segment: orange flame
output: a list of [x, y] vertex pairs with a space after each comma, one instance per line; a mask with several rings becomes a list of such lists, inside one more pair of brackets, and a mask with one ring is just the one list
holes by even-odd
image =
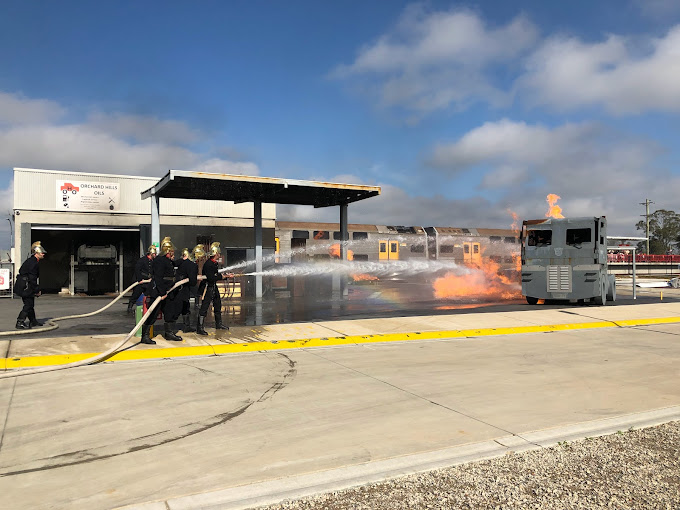
[[480, 265], [472, 267], [470, 273], [459, 275], [448, 273], [443, 277], [435, 280], [433, 284], [435, 297], [441, 299], [460, 297], [482, 297], [499, 299], [515, 299], [521, 297], [521, 289], [519, 285], [519, 274], [514, 274], [514, 278], [508, 276], [502, 272], [499, 264], [487, 258], [482, 258]]
[[351, 275], [354, 281], [371, 281], [378, 280], [378, 277], [366, 274], [353, 274]]
[[[340, 258], [340, 245], [339, 243], [335, 243], [329, 247], [329, 253], [332, 258]], [[351, 250], [347, 250], [347, 260], [353, 260], [353, 251]]]
[[519, 217], [517, 213], [508, 209], [507, 212], [512, 216], [513, 220], [512, 225], [511, 223], [510, 227], [515, 234], [518, 234], [520, 230], [519, 223]]
[[556, 203], [561, 197], [555, 194], [548, 194], [546, 199], [549, 205], [549, 209], [545, 216], [551, 218], [564, 218], [561, 207], [557, 206]]
[[314, 237], [315, 240], [319, 240], [322, 239], [325, 233], [324, 231], [318, 231], [316, 235]]

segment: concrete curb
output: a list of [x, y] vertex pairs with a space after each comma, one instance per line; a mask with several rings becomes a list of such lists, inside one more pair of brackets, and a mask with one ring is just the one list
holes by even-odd
[[[457, 338], [472, 338], [477, 337], [565, 331], [587, 329], [627, 327], [674, 323], [680, 322], [680, 317], [665, 317], [661, 318], [557, 324], [552, 325], [436, 331], [328, 337], [278, 341], [261, 341], [242, 343], [132, 350], [119, 351], [104, 362], [162, 359], [178, 357], [207, 356], [263, 351], [272, 351], [289, 349], [387, 342]], [[14, 369], [63, 365], [97, 356], [100, 353], [80, 353], [72, 354], [0, 358], [0, 370], [10, 370]]]
[[502, 437], [492, 440], [419, 454], [411, 455], [307, 474], [159, 501], [121, 507], [127, 510], [207, 510], [212, 509], [235, 510], [279, 503], [287, 499], [294, 500], [320, 493], [340, 490], [393, 478], [501, 456], [509, 452], [517, 452], [553, 446], [564, 441], [571, 441], [611, 434], [619, 431], [653, 426], [672, 421], [680, 420], [680, 405], [646, 412], [637, 413]]

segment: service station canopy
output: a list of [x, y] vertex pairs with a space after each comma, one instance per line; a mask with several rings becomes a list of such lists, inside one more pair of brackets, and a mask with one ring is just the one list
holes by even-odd
[[152, 187], [141, 194], [142, 200], [153, 196], [165, 198], [195, 199], [232, 201], [236, 203], [252, 202], [309, 205], [316, 207], [324, 207], [344, 205], [378, 195], [382, 192], [380, 187], [323, 182], [252, 176], [235, 175], [175, 170], [171, 170]]

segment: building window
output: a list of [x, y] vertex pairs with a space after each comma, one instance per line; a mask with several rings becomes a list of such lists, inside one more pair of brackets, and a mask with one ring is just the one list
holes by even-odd
[[368, 261], [368, 254], [354, 254], [353, 260], [356, 261]]
[[492, 242], [499, 242], [501, 241], [501, 237], [499, 236], [490, 236], [489, 239]]
[[337, 241], [342, 241], [342, 237], [341, 232], [337, 231], [333, 232], [333, 239]]
[[353, 232], [352, 237], [353, 240], [367, 240], [368, 238], [368, 233], [366, 232]]
[[422, 244], [419, 244], [415, 245], [411, 245], [410, 249], [412, 253], [424, 253], [425, 251], [425, 246]]
[[313, 236], [314, 240], [326, 240], [330, 239], [330, 236], [328, 231], [314, 231]]
[[507, 236], [509, 237], [505, 237], [504, 240], [505, 243], [514, 244], [516, 243], [516, 239], [515, 237]]
[[[454, 249], [454, 246], [452, 245], [441, 245], [440, 248], [440, 253], [453, 253]], [[467, 244], [466, 247], [467, 249]]]

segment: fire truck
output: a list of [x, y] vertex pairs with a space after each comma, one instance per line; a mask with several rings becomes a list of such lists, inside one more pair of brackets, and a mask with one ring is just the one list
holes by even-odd
[[540, 300], [575, 300], [582, 303], [587, 300], [601, 306], [616, 299], [616, 284], [614, 275], [608, 273], [606, 218], [602, 217], [551, 218], [523, 221], [521, 236], [521, 270], [522, 292], [529, 304], [534, 305]]

